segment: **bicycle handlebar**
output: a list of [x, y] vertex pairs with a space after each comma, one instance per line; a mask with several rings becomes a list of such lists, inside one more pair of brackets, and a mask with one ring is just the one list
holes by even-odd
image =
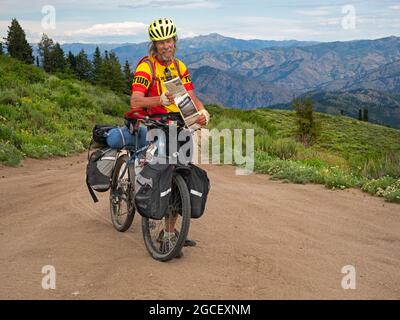
[[146, 116], [142, 119], [137, 120], [140, 121], [145, 125], [148, 126], [154, 126], [164, 128], [168, 127], [170, 125], [169, 121], [177, 121], [178, 126], [184, 127], [185, 125], [180, 113], [170, 113], [166, 114], [157, 114], [150, 116], [152, 117]]

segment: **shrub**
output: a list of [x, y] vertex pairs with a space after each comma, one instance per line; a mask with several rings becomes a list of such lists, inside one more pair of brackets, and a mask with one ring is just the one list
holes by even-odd
[[365, 161], [361, 171], [362, 175], [367, 178], [372, 179], [377, 179], [383, 177], [387, 175], [394, 177], [400, 177], [400, 154], [389, 153], [382, 156], [371, 157]]
[[362, 190], [369, 193], [369, 194], [376, 195], [383, 195], [380, 191], [382, 190], [386, 190], [386, 188], [393, 184], [397, 180], [394, 178], [389, 176], [385, 176], [378, 179], [374, 179], [366, 181], [362, 186]]
[[15, 91], [16, 90], [1, 90], [0, 93], [0, 104], [4, 104], [7, 105], [7, 104], [11, 105], [15, 105], [18, 103], [19, 99], [19, 97]]
[[268, 152], [284, 160], [287, 159], [291, 159], [295, 158], [298, 153], [299, 149], [301, 149], [303, 146], [297, 142], [292, 139], [288, 138], [284, 138], [282, 139], [277, 139], [272, 141], [272, 143], [269, 147]]
[[23, 158], [23, 153], [19, 150], [12, 144], [8, 141], [4, 141], [0, 140], [0, 163], [2, 163], [9, 166], [14, 166], [18, 165]]

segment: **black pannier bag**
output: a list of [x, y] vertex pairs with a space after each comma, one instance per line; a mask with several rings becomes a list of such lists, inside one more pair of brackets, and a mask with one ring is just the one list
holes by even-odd
[[106, 140], [108, 131], [109, 131], [112, 129], [117, 128], [116, 126], [108, 125], [104, 125], [96, 124], [93, 129], [92, 132], [93, 133], [92, 135], [93, 141], [101, 145], [105, 146], [107, 145], [107, 141]]
[[87, 166], [86, 173], [86, 182], [90, 193], [95, 203], [99, 201], [93, 191], [101, 192], [105, 192], [109, 190], [111, 183], [111, 178], [112, 174], [118, 151], [110, 148], [103, 148], [97, 150], [90, 155]]
[[167, 212], [171, 194], [172, 180], [174, 168], [171, 164], [147, 164], [135, 178], [135, 207], [141, 216], [157, 220], [161, 220]]
[[190, 164], [190, 172], [187, 176], [187, 180], [186, 180], [190, 196], [191, 204], [191, 218], [195, 219], [200, 218], [203, 214], [205, 209], [207, 198], [210, 188], [210, 182], [208, 177], [206, 171], [198, 167], [193, 164]]

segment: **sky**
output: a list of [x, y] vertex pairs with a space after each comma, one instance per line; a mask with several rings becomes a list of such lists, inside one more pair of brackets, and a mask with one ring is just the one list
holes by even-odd
[[5, 37], [12, 18], [16, 18], [26, 33], [29, 43], [38, 42], [44, 32], [59, 43], [72, 42], [99, 43], [136, 43], [148, 41], [147, 26], [155, 19], [161, 17], [169, 17], [176, 23], [179, 37], [184, 38], [215, 33], [231, 37], [243, 39], [329, 41], [343, 41], [359, 39], [375, 39], [393, 35], [400, 36], [400, 0], [357, 0], [347, 1], [335, 0], [305, 1], [283, 0], [119, 0], [97, 0], [0, 0], [0, 38]]

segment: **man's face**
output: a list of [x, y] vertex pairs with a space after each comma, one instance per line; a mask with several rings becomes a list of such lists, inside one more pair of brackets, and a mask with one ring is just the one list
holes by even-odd
[[175, 51], [175, 42], [174, 38], [164, 40], [155, 42], [155, 45], [157, 49], [157, 53], [160, 55], [163, 60], [167, 60], [168, 61], [172, 59], [174, 55]]

